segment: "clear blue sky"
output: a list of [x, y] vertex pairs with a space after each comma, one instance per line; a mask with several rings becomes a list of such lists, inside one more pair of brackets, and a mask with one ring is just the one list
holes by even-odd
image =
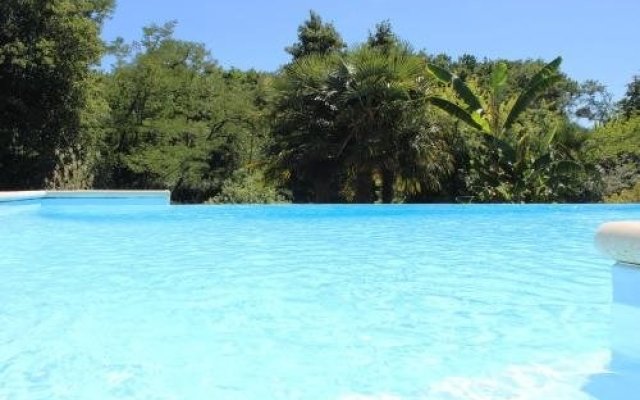
[[397, 34], [418, 49], [424, 49], [432, 54], [442, 52], [455, 56], [466, 53], [493, 58], [543, 58], [549, 60], [558, 55], [564, 57], [563, 70], [576, 80], [596, 79], [605, 84], [619, 99], [633, 75], [640, 73], [640, 0], [470, 0], [440, 1], [416, 0], [196, 0], [118, 0], [114, 17], [106, 23], [103, 33], [105, 39], [110, 40], [120, 36], [129, 41], [140, 38], [142, 27], [152, 22], [161, 23], [175, 19], [179, 22], [176, 34], [178, 38], [205, 43], [212, 54], [222, 65], [273, 71], [290, 59], [284, 48], [295, 41], [297, 27], [308, 15], [310, 9], [316, 10], [325, 20], [333, 22], [346, 41], [351, 44], [363, 41], [377, 22], [389, 18]]

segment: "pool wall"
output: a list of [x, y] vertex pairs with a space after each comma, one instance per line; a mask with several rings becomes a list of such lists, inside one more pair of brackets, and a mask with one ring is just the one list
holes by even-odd
[[598, 400], [626, 400], [635, 398], [635, 394], [640, 393], [640, 341], [637, 336], [640, 331], [640, 266], [621, 263], [617, 263], [612, 268], [613, 303], [612, 301], [611, 359], [606, 372], [592, 376], [584, 389]]
[[96, 200], [103, 199], [127, 199], [143, 201], [152, 201], [157, 204], [170, 204], [170, 191], [164, 190], [100, 190], [56, 191], [43, 190], [39, 191], [22, 191], [0, 192], [0, 203], [8, 203], [28, 201], [39, 201], [43, 199], [59, 199], [57, 200], [72, 199]]
[[611, 349], [611, 360], [606, 373], [593, 376], [585, 389], [599, 400], [625, 400], [632, 398], [631, 394], [640, 393], [640, 342], [638, 335], [640, 328], [640, 221], [617, 221], [603, 224], [598, 230], [595, 241], [597, 248], [618, 262], [612, 267], [612, 305], [611, 316], [612, 320]]

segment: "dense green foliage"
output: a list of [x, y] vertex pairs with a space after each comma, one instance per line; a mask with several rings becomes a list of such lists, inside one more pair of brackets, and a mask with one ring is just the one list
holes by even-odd
[[95, 183], [98, 187], [170, 188], [176, 200], [200, 202], [214, 195], [222, 183], [240, 167], [253, 162], [254, 155], [259, 153], [265, 130], [261, 116], [260, 85], [265, 77], [256, 72], [224, 71], [216, 65], [202, 45], [173, 39], [173, 22], [160, 27], [153, 26], [146, 28], [138, 52], [127, 54], [120, 60], [108, 77], [109, 81], [106, 97], [111, 111], [107, 122], [108, 130], [99, 146], [101, 160]]
[[603, 186], [602, 191], [603, 195], [609, 196], [631, 187], [640, 181], [640, 114], [628, 119], [621, 117], [595, 129], [586, 143], [586, 157], [598, 167]]
[[[508, 202], [635, 201], [640, 173], [640, 80], [634, 76], [623, 99], [616, 105], [604, 86], [595, 81], [575, 82], [561, 72], [560, 58], [547, 63], [537, 60], [480, 60], [468, 54], [454, 60], [448, 56], [415, 51], [397, 36], [388, 20], [376, 25], [363, 43], [347, 47], [336, 28], [314, 12], [299, 26], [297, 40], [285, 50], [292, 56], [291, 62], [272, 73], [221, 68], [203, 45], [174, 37], [175, 22], [144, 27], [140, 41], [129, 44], [120, 39], [106, 46], [100, 39], [100, 27], [114, 7], [113, 0], [4, 0], [0, 6], [0, 189], [51, 188], [95, 188], [170, 189], [176, 202], [246, 203], [295, 202], [430, 202], [453, 201]], [[107, 53], [115, 60], [110, 70], [98, 70], [97, 63]]]
[[484, 201], [529, 202], [539, 202], [561, 200], [578, 200], [586, 194], [580, 187], [582, 182], [580, 174], [584, 167], [567, 143], [568, 136], [575, 132], [575, 127], [551, 114], [533, 124], [525, 125], [524, 113], [539, 96], [562, 79], [558, 71], [561, 61], [559, 57], [543, 67], [524, 85], [518, 95], [508, 97], [508, 65], [503, 62], [495, 63], [489, 76], [485, 99], [479, 96], [458, 76], [435, 64], [429, 64], [428, 68], [435, 78], [449, 87], [453, 96], [461, 99], [462, 105], [437, 95], [429, 98], [430, 103], [468, 125], [478, 136], [468, 176], [470, 194]]
[[640, 202], [640, 182], [637, 182], [635, 185], [628, 189], [624, 189], [619, 193], [615, 193], [611, 195], [605, 197], [605, 202], [612, 203], [619, 203]]
[[624, 98], [620, 102], [620, 107], [623, 114], [627, 119], [636, 114], [640, 113], [640, 76], [634, 76], [632, 81], [628, 84], [626, 93]]
[[3, 0], [0, 4], [0, 172], [0, 188], [41, 188], [51, 176], [61, 158], [68, 157], [86, 137], [83, 115], [91, 90], [92, 75], [90, 67], [99, 61], [103, 50], [99, 37], [100, 23], [112, 10], [113, 0]]

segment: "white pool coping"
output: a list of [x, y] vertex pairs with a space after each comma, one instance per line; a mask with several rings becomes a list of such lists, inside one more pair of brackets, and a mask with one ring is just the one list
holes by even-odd
[[640, 221], [617, 221], [606, 223], [600, 226], [596, 234], [595, 242], [597, 247], [604, 253], [618, 262], [640, 266]]
[[168, 204], [170, 201], [170, 191], [166, 190], [68, 190], [63, 190], [59, 191], [53, 190], [41, 190], [39, 191], [8, 191], [0, 192], [0, 202], [5, 202], [31, 200], [36, 200], [50, 198], [111, 198], [115, 199], [122, 198], [165, 198]]

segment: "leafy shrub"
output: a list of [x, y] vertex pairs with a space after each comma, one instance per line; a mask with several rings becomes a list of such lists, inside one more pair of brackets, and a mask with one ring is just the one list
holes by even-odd
[[633, 203], [640, 202], [640, 180], [634, 186], [628, 189], [623, 190], [619, 193], [615, 194], [605, 197], [605, 202], [610, 203]]
[[633, 187], [640, 179], [640, 115], [626, 118], [615, 119], [595, 129], [586, 143], [584, 150], [584, 156], [591, 163], [597, 165], [598, 174], [601, 180], [602, 192], [605, 201], [618, 197], [624, 192]]
[[592, 159], [597, 160], [608, 159], [616, 157], [622, 154], [640, 156], [640, 115], [626, 119], [622, 119], [614, 120], [596, 129], [593, 133], [587, 144], [588, 154]]
[[94, 176], [93, 176], [91, 163], [81, 156], [81, 149], [75, 148], [64, 151], [56, 150], [55, 153], [57, 160], [56, 166], [51, 176], [45, 180], [45, 185], [47, 189], [58, 190], [85, 190], [92, 187]]
[[621, 155], [617, 157], [603, 160], [598, 163], [598, 170], [603, 186], [602, 190], [604, 197], [619, 193], [623, 190], [631, 188], [636, 182], [640, 181], [640, 157], [632, 155]]
[[265, 181], [263, 174], [257, 171], [251, 172], [244, 170], [238, 170], [228, 179], [223, 182], [220, 193], [208, 200], [207, 204], [258, 204], [281, 203], [288, 202], [288, 197], [276, 188]]

